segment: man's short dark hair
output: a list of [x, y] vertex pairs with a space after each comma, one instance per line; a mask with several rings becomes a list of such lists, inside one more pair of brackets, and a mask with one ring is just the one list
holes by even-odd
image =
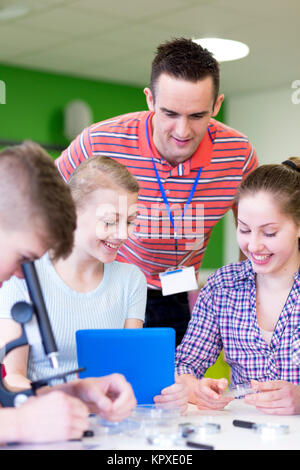
[[155, 85], [160, 75], [164, 73], [173, 77], [189, 81], [196, 82], [210, 76], [212, 77], [214, 88], [214, 104], [218, 96], [220, 77], [219, 64], [210, 52], [190, 39], [182, 38], [177, 38], [164, 43], [158, 46], [156, 55], [152, 63], [151, 79], [150, 86], [153, 97], [155, 100]]

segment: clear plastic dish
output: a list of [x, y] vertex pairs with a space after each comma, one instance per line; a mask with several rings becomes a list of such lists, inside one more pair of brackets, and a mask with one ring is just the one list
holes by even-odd
[[205, 422], [200, 423], [200, 424], [198, 427], [197, 433], [200, 434], [205, 435], [207, 434], [208, 435], [220, 433], [221, 429], [221, 425], [216, 423], [204, 421]]
[[186, 442], [186, 439], [184, 439], [179, 431], [172, 433], [169, 434], [164, 432], [158, 432], [155, 434], [148, 434], [146, 437], [146, 442], [151, 445], [156, 445], [154, 446], [164, 448], [166, 449], [171, 447], [172, 446], [185, 446]]
[[221, 425], [207, 420], [203, 420], [200, 424], [190, 423], [181, 423], [179, 424], [179, 428], [183, 437], [189, 437], [192, 433], [193, 437], [198, 434], [199, 436], [203, 436], [220, 433], [221, 429]]
[[289, 426], [287, 425], [283, 425], [275, 423], [263, 423], [259, 424], [255, 424], [255, 428], [254, 426], [255, 431], [265, 437], [274, 437], [280, 435], [288, 434], [289, 432]]
[[178, 420], [181, 411], [180, 408], [176, 408], [168, 406], [164, 406], [153, 404], [149, 404], [145, 405], [139, 405], [134, 409], [129, 417], [119, 422], [115, 422], [109, 421], [96, 415], [90, 416], [90, 426], [95, 435], [101, 435], [124, 434], [131, 436], [145, 436], [152, 435], [154, 436], [160, 433], [173, 434], [177, 431], [178, 434]]
[[252, 389], [251, 382], [243, 382], [245, 383], [235, 384], [230, 384], [226, 393], [227, 395], [232, 396], [237, 399], [240, 399], [245, 397], [246, 395], [251, 394], [257, 393], [257, 391]]
[[129, 418], [119, 422], [112, 422], [98, 416], [90, 419], [91, 428], [95, 435], [101, 435], [124, 434], [134, 434], [140, 429], [141, 425], [136, 421]]
[[176, 407], [164, 405], [152, 404], [144, 404], [142, 405], [138, 405], [133, 411], [130, 417], [140, 422], [156, 422], [162, 425], [162, 426], [167, 424], [171, 421], [175, 421], [179, 418], [181, 413], [181, 409]]
[[130, 416], [130, 419], [140, 424], [140, 430], [144, 433], [146, 437], [151, 435], [152, 436], [163, 433], [168, 434], [173, 434], [179, 432], [178, 425], [178, 420], [181, 414], [181, 409], [169, 406], [160, 405], [156, 404], [147, 404], [143, 405], [138, 405], [133, 411]]

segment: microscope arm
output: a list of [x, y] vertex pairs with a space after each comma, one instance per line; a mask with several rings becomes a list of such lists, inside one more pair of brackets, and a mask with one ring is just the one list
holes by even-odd
[[[22, 331], [21, 336], [5, 345], [0, 352], [2, 358], [2, 350], [6, 354], [18, 347], [29, 345], [34, 349], [36, 348], [36, 335], [34, 331], [37, 330], [39, 343], [42, 343], [44, 352], [49, 359], [51, 366], [55, 369], [58, 367], [57, 356], [58, 351], [42, 293], [36, 270], [33, 262], [27, 262], [22, 265], [24, 275], [31, 302], [31, 304], [23, 301], [18, 302], [11, 308], [11, 315], [13, 319], [21, 325]], [[66, 376], [80, 372], [85, 369], [80, 369], [45, 378], [31, 383], [31, 388], [16, 392], [6, 388], [0, 373], [0, 404], [3, 406], [18, 406], [26, 401], [29, 396], [34, 395], [36, 390], [41, 387], [48, 385], [54, 380], [62, 380], [66, 381]]]
[[14, 340], [13, 340], [5, 345], [5, 353], [6, 355], [12, 350], [18, 347], [28, 345], [26, 333], [24, 328], [22, 328], [22, 335], [18, 338]]
[[[4, 383], [5, 379], [0, 376], [0, 404], [4, 407], [9, 407], [18, 406], [28, 399], [28, 397], [35, 394], [35, 390], [32, 388], [26, 389], [18, 392], [10, 390], [6, 387]], [[18, 347], [20, 347], [28, 344], [27, 336], [25, 330], [23, 322], [18, 322], [21, 324], [22, 332], [21, 336], [17, 339], [13, 340], [5, 345], [5, 356], [11, 351]], [[13, 306], [12, 313], [15, 307], [15, 311], [21, 311], [20, 305], [17, 304], [26, 304], [27, 315], [30, 311], [30, 306], [24, 302], [20, 302]]]

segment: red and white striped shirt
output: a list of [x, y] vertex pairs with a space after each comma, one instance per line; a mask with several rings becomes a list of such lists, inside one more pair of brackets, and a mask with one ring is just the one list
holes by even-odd
[[[176, 266], [176, 262], [199, 269], [212, 229], [233, 205], [237, 187], [243, 178], [257, 166], [256, 152], [246, 136], [213, 119], [210, 121], [207, 131], [198, 148], [191, 158], [173, 168], [158, 152], [152, 141], [151, 125], [152, 111], [142, 111], [119, 116], [93, 125], [83, 131], [69, 146], [56, 161], [59, 170], [66, 182], [72, 173], [85, 159], [98, 155], [106, 155], [125, 165], [138, 181], [141, 188], [139, 194], [139, 212], [134, 235], [123, 245], [118, 254], [117, 260], [136, 264], [146, 276], [149, 288], [161, 288], [158, 272], [164, 271], [168, 268]], [[151, 155], [152, 154], [173, 214], [178, 240], [178, 252], [175, 254], [174, 231], [157, 182]], [[203, 169], [191, 203], [182, 221], [182, 212], [200, 167]], [[151, 152], [146, 138], [146, 122], [149, 115], [148, 126]]]

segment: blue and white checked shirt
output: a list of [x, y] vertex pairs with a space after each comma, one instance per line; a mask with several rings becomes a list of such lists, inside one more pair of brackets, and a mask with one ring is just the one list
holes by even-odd
[[291, 290], [273, 333], [270, 345], [266, 343], [262, 336], [258, 325], [256, 311], [256, 297], [255, 274], [249, 260], [234, 264], [230, 264], [219, 269], [208, 279], [207, 283], [201, 290], [194, 308], [187, 331], [181, 343], [176, 350], [176, 370], [178, 374], [191, 374], [201, 379], [209, 366], [214, 364], [220, 352], [224, 348], [225, 357], [232, 371], [232, 382], [240, 383], [253, 379], [261, 381], [284, 380], [300, 385], [300, 270], [294, 276], [295, 280]]

